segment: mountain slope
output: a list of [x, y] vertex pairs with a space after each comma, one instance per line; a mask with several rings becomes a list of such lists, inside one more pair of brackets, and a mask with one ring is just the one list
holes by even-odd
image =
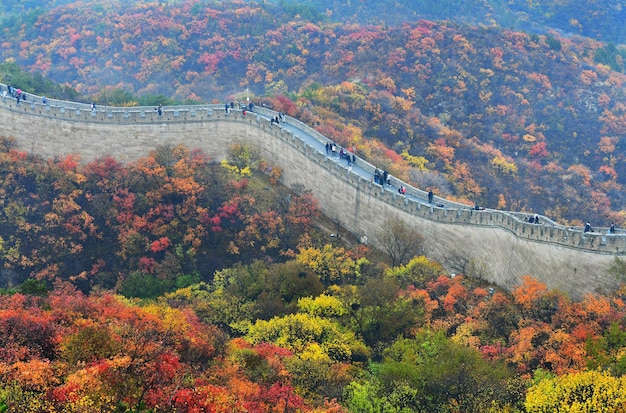
[[[57, 7], [15, 30], [6, 30], [1, 56], [89, 94], [99, 94], [105, 88], [116, 88], [134, 94], [162, 94], [184, 100], [228, 100], [247, 94], [310, 122], [343, 145], [354, 147], [361, 155], [422, 187], [433, 186], [440, 194], [492, 207], [537, 211], [564, 222], [624, 223], [625, 200], [622, 191], [626, 175], [621, 138], [626, 129], [623, 83], [626, 78], [617, 70], [621, 61], [620, 48], [580, 37], [561, 38], [556, 32], [540, 35], [506, 30], [496, 26], [422, 20], [407, 23], [370, 25], [336, 22], [333, 13], [299, 5], [243, 2], [210, 3], [188, 2], [153, 3], [84, 1]], [[378, 3], [369, 14], [391, 3]], [[287, 94], [293, 103], [279, 96]]]

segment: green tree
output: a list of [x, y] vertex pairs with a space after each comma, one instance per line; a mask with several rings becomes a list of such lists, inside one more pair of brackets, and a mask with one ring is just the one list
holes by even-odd
[[332, 294], [342, 302], [346, 310], [346, 314], [343, 318], [346, 324], [360, 335], [368, 346], [378, 350], [394, 340], [400, 335], [407, 334], [413, 329], [421, 325], [424, 309], [418, 300], [399, 298], [400, 287], [395, 279], [383, 277], [373, 277], [361, 286], [344, 286], [331, 289]]
[[396, 411], [400, 411], [449, 412], [455, 411], [472, 412], [483, 412], [490, 406], [499, 406], [503, 408], [519, 408], [523, 397], [523, 386], [503, 364], [486, 362], [477, 350], [457, 344], [446, 338], [443, 332], [433, 332], [423, 331], [413, 339], [399, 339], [383, 351], [383, 361], [372, 366], [372, 372], [381, 385], [381, 392], [388, 400], [393, 401]]

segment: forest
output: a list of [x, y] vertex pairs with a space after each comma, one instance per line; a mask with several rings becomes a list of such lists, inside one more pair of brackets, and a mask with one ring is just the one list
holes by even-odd
[[[625, 50], [622, 45], [544, 27], [544, 32], [507, 29], [488, 19], [475, 23], [457, 20], [428, 20], [419, 16], [399, 22], [360, 22], [332, 11], [354, 12], [365, 19], [367, 5], [356, 2], [325, 9], [322, 5], [287, 2], [212, 1], [124, 2], [92, 0], [27, 9], [21, 18], [4, 17], [0, 59], [63, 85], [101, 104], [137, 105], [144, 96], [163, 96], [183, 103], [224, 102], [250, 94], [255, 100], [306, 121], [343, 146], [354, 146], [365, 159], [420, 187], [434, 187], [442, 196], [495, 208], [539, 213], [563, 224], [625, 225], [626, 217], [623, 188], [626, 177], [626, 164], [623, 159]], [[370, 15], [384, 7], [379, 1]], [[15, 82], [10, 76], [2, 76], [5, 83]], [[591, 2], [581, 10], [595, 7]]]
[[[81, 164], [71, 157], [53, 160], [38, 159], [14, 149], [11, 138], [4, 138], [0, 155], [0, 257], [3, 261], [0, 312], [0, 411], [17, 412], [434, 412], [546, 412], [575, 400], [583, 411], [621, 412], [626, 404], [626, 289], [610, 295], [588, 295], [576, 302], [530, 277], [510, 293], [463, 274], [446, 274], [440, 264], [418, 254], [389, 256], [343, 236], [328, 238], [329, 221], [320, 214], [316, 201], [306, 190], [289, 192], [278, 183], [281, 171], [254, 155], [254, 148], [233, 145], [227, 160], [216, 164], [199, 151], [182, 147], [162, 147], [128, 166], [108, 157]], [[396, 242], [423, 243], [418, 233], [404, 233], [391, 225]], [[626, 264], [617, 259], [614, 273], [624, 278]]]
[[[128, 165], [110, 157], [42, 159], [17, 149], [14, 137], [0, 135], [0, 412], [38, 413], [281, 412], [377, 413], [438, 412], [626, 412], [626, 287], [604, 295], [591, 293], [576, 301], [529, 276], [507, 291], [466, 274], [452, 274], [420, 252], [424, 237], [391, 223], [378, 234], [381, 251], [364, 246], [319, 211], [317, 201], [305, 187], [288, 190], [280, 184], [284, 171], [260, 157], [254, 147], [233, 145], [222, 162], [195, 148], [164, 145]], [[237, 101], [250, 94], [254, 102], [294, 116], [365, 159], [420, 188], [433, 188], [441, 196], [495, 208], [538, 212], [564, 224], [626, 225], [624, 136], [626, 132], [624, 27], [612, 23], [624, 13], [617, 6], [583, 1], [379, 1], [373, 5], [356, 0], [278, 1], [130, 1], [8, 0], [0, 3], [0, 81], [37, 95], [109, 105], [128, 106]], [[616, 258], [610, 274], [626, 281], [626, 262]]]

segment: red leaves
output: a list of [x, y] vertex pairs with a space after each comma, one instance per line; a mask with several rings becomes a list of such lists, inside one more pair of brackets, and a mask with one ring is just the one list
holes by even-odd
[[529, 152], [530, 155], [533, 156], [541, 158], [548, 157], [549, 153], [546, 148], [547, 148], [547, 144], [544, 142], [537, 142], [536, 144], [532, 146]]
[[160, 252], [165, 250], [171, 246], [172, 244], [170, 239], [166, 237], [161, 237], [161, 238], [152, 242], [150, 246], [150, 250], [153, 252]]

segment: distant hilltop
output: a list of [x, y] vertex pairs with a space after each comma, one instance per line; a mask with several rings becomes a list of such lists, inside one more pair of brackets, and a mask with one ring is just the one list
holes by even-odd
[[[281, 182], [288, 187], [302, 185], [314, 193], [323, 212], [361, 239], [375, 245], [381, 228], [397, 218], [424, 236], [426, 253], [431, 258], [439, 261], [450, 271], [479, 277], [508, 289], [518, 285], [526, 274], [543, 281], [548, 287], [566, 292], [576, 299], [589, 292], [607, 292], [616, 289], [620, 282], [607, 273], [615, 258], [626, 254], [626, 231], [618, 229], [610, 233], [608, 228], [594, 228], [586, 233], [583, 228], [562, 226], [540, 215], [536, 224], [529, 214], [489, 209], [452, 202], [436, 196], [430, 201], [427, 192], [391, 177], [388, 185], [378, 185], [373, 178], [376, 167], [359, 158], [352, 165], [326, 153], [327, 138], [298, 120], [287, 116], [279, 122], [271, 122], [280, 114], [262, 107], [234, 107], [228, 113], [224, 105], [175, 106], [158, 110], [154, 107], [116, 108], [47, 99], [44, 103], [41, 97], [29, 95], [18, 104], [15, 98], [6, 98], [0, 104], [0, 135], [14, 138], [19, 149], [47, 158], [57, 158], [77, 153], [84, 162], [110, 155], [122, 162], [133, 162], [160, 146], [182, 144], [190, 148], [200, 148], [214, 160], [225, 159], [227, 148], [236, 143], [257, 147], [262, 157], [279, 165], [285, 170]], [[396, 190], [401, 186], [407, 189], [403, 195]]]

